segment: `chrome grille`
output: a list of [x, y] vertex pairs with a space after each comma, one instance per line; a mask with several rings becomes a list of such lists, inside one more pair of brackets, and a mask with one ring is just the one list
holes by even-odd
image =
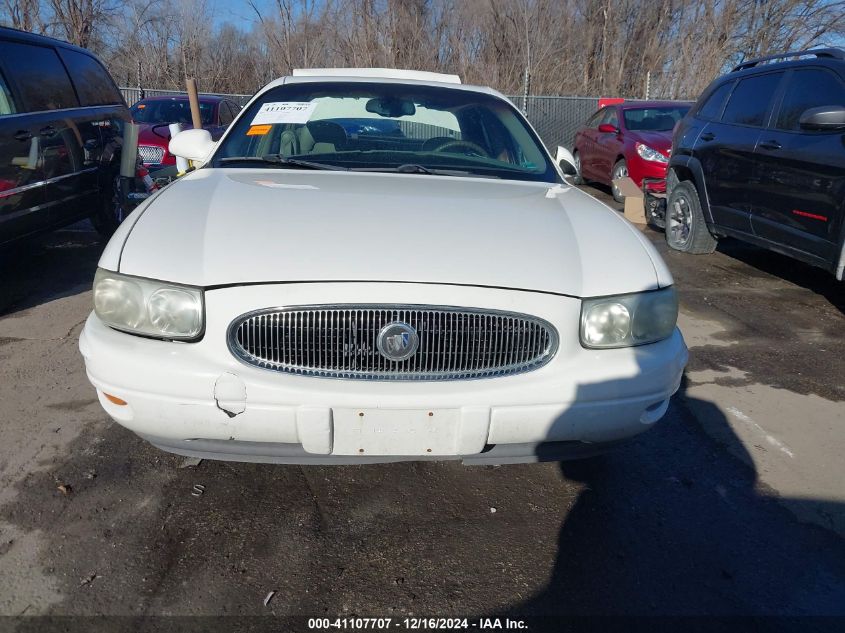
[[[274, 371], [310, 376], [354, 379], [423, 381], [473, 379], [511, 375], [533, 370], [545, 365], [557, 351], [558, 339], [554, 326], [543, 320], [529, 315], [471, 308], [407, 305], [336, 305], [332, 306], [306, 306], [262, 310], [240, 316], [229, 326], [228, 343], [233, 354], [245, 363]], [[389, 361], [378, 351], [377, 340], [382, 327], [397, 320], [415, 328], [420, 345], [414, 355], [403, 361]]]
[[158, 146], [138, 145], [138, 151], [144, 164], [159, 164], [162, 162], [164, 155], [164, 148]]

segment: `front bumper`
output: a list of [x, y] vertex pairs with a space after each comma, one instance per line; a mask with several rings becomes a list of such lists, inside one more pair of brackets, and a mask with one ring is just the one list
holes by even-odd
[[[197, 343], [175, 343], [138, 337], [112, 330], [91, 314], [79, 340], [88, 375], [106, 412], [116, 421], [167, 451], [210, 458], [283, 463], [361, 463], [426, 459], [461, 459], [469, 463], [500, 463], [584, 456], [649, 429], [666, 412], [669, 397], [677, 390], [688, 354], [680, 331], [665, 341], [641, 347], [611, 350], [585, 350], [577, 340], [580, 300], [544, 294], [488, 289], [396, 284], [291, 284], [227, 288], [206, 292], [206, 333]], [[281, 374], [242, 364], [230, 353], [226, 344], [226, 328], [235, 317], [252, 309], [285, 305], [309, 305], [349, 301], [373, 303], [421, 303], [522, 311], [545, 319], [557, 326], [561, 340], [558, 352], [548, 365], [526, 374], [490, 379], [443, 382], [378, 382], [316, 378]], [[127, 402], [122, 407], [106, 399], [106, 392]]]
[[643, 179], [648, 179], [665, 180], [668, 168], [668, 164], [655, 161], [649, 161], [642, 158], [633, 150], [630, 156], [626, 157], [629, 176], [639, 188], [643, 186]]

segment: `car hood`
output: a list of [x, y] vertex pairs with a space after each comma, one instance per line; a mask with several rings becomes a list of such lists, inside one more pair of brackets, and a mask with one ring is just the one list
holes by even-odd
[[103, 267], [133, 275], [204, 287], [267, 282], [369, 281], [435, 283], [514, 288], [576, 296], [595, 296], [645, 290], [671, 284], [671, 277], [651, 244], [632, 225], [601, 203], [571, 186], [472, 178], [376, 173], [253, 169], [201, 169], [168, 186], [138, 213], [121, 252], [111, 244], [107, 252], [121, 254], [100, 260]]
[[644, 144], [663, 153], [668, 155], [672, 142], [672, 131], [643, 131], [630, 132], [634, 140]]

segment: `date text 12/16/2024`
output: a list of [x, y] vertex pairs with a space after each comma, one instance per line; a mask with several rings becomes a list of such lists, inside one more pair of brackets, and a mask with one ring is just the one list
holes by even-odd
[[354, 617], [350, 618], [309, 618], [308, 623], [308, 630], [400, 630], [469, 630], [473, 629], [481, 631], [504, 630], [527, 630], [528, 626], [524, 620], [505, 618], [480, 618], [476, 619], [460, 618], [431, 618], [417, 617], [395, 618], [375, 618]]

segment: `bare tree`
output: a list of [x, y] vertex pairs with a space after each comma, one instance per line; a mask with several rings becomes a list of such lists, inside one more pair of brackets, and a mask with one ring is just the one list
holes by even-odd
[[100, 53], [121, 83], [140, 80], [149, 87], [182, 88], [186, 74], [197, 77], [203, 90], [251, 92], [274, 77], [287, 74], [297, 67], [395, 67], [459, 73], [465, 81], [489, 85], [511, 94], [522, 92], [526, 67], [530, 70], [531, 94], [589, 95], [642, 97], [649, 79], [653, 96], [694, 98], [717, 75], [748, 57], [841, 42], [845, 36], [845, 0], [275, 0], [270, 8], [252, 3], [253, 20], [239, 25], [225, 22], [216, 25], [207, 0], [1, 0], [0, 22], [22, 29], [49, 33]]
[[10, 24], [14, 28], [32, 32], [44, 32], [44, 25], [41, 19], [41, 3], [37, 0], [5, 0], [5, 8], [8, 15]]
[[67, 41], [78, 46], [87, 47], [91, 44], [95, 26], [107, 16], [111, 7], [107, 6], [105, 0], [49, 0], [53, 13], [53, 24], [60, 32]]

